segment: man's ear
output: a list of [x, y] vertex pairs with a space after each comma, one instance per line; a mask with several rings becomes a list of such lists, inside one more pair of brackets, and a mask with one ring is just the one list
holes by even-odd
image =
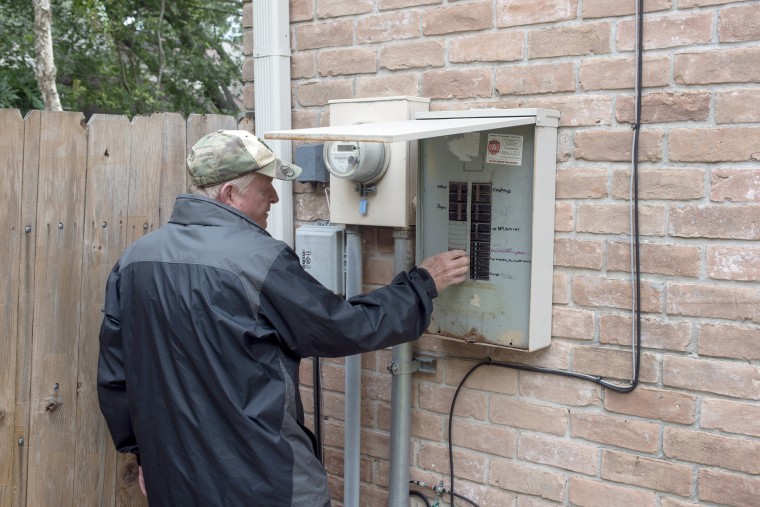
[[234, 186], [230, 183], [226, 183], [219, 189], [219, 195], [218, 200], [224, 204], [228, 205], [232, 205], [233, 199]]

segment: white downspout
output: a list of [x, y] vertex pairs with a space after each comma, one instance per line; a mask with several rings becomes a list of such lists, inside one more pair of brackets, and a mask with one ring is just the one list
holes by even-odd
[[[257, 136], [263, 138], [264, 133], [274, 130], [291, 129], [290, 41], [289, 0], [253, 0], [253, 51], [255, 94], [255, 116], [254, 129]], [[267, 229], [272, 236], [287, 243], [292, 247], [294, 243], [292, 183], [275, 179], [274, 186], [281, 200], [271, 208]], [[283, 140], [266, 140], [268, 144], [278, 157], [287, 162], [292, 161], [291, 142]]]

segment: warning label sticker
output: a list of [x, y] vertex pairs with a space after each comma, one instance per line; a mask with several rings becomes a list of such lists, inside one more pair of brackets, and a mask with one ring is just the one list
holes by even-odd
[[520, 166], [522, 165], [523, 145], [523, 136], [500, 134], [489, 134], [486, 147], [487, 151], [486, 158], [486, 163], [497, 164]]

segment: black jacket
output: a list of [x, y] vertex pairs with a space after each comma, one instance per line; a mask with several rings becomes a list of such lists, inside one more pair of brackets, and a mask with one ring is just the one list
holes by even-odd
[[116, 264], [107, 282], [104, 317], [100, 334], [98, 392], [101, 407], [117, 449], [141, 457], [150, 506], [322, 506], [330, 504], [326, 475], [315, 454], [304, 424], [298, 386], [300, 358], [314, 356], [343, 356], [379, 349], [419, 338], [429, 322], [436, 285], [422, 268], [399, 274], [390, 285], [347, 301], [331, 293], [301, 268], [297, 255], [284, 243], [276, 240], [237, 210], [203, 197], [183, 195], [178, 197], [169, 224], [133, 243]]

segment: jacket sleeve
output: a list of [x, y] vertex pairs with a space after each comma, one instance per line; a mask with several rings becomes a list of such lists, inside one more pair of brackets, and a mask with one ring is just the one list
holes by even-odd
[[260, 316], [268, 323], [284, 345], [299, 357], [317, 356], [336, 357], [366, 352], [418, 339], [429, 324], [433, 306], [432, 300], [437, 296], [434, 282], [425, 269], [417, 268], [398, 274], [389, 285], [366, 294], [353, 297], [347, 301], [323, 286], [302, 268], [295, 253], [285, 247], [269, 269], [260, 293]]
[[110, 274], [107, 282], [105, 299], [104, 316], [99, 337], [100, 344], [97, 381], [99, 404], [118, 452], [137, 454], [139, 464], [139, 451], [136, 440], [129, 411], [120, 322], [119, 267], [118, 262]]

